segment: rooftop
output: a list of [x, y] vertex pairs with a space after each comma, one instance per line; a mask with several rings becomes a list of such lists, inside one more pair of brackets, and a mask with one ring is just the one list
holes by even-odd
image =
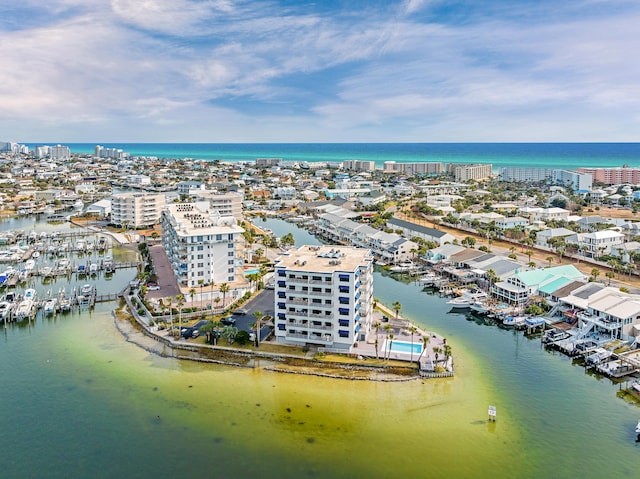
[[292, 250], [288, 254], [280, 256], [276, 261], [276, 268], [281, 267], [297, 271], [320, 272], [347, 271], [352, 271], [361, 266], [370, 264], [373, 259], [369, 249], [341, 246], [322, 245], [324, 246], [303, 246], [296, 250]]

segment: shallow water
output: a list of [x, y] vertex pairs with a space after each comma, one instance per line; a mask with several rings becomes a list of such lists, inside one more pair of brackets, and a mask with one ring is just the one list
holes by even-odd
[[[416, 284], [402, 283], [376, 272], [374, 281], [375, 295], [388, 304], [400, 300], [403, 314], [447, 337], [456, 358], [456, 378], [400, 383], [337, 380], [210, 365], [159, 357], [125, 341], [113, 325], [109, 303], [99, 304], [94, 312], [38, 320], [31, 325], [8, 327], [0, 340], [0, 407], [3, 411], [0, 438], [2, 477], [279, 477], [480, 477], [637, 477], [638, 446], [633, 432], [640, 410], [616, 397], [617, 388], [607, 380], [594, 378], [563, 356], [545, 351], [538, 340], [471, 321], [461, 314], [450, 314], [443, 299], [423, 293]], [[499, 417], [495, 425], [487, 422], [487, 406], [496, 405]], [[294, 237], [308, 241], [295, 229]]]

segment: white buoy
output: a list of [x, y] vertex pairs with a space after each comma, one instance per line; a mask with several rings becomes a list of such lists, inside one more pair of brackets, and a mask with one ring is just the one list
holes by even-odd
[[489, 420], [495, 422], [496, 420], [497, 413], [496, 408], [495, 406], [489, 406], [488, 410]]

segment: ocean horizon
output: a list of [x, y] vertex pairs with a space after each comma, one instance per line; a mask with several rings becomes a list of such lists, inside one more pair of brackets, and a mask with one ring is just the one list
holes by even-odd
[[[347, 160], [360, 160], [373, 161], [381, 168], [386, 161], [407, 162], [490, 163], [495, 171], [508, 166], [576, 169], [580, 167], [619, 167], [623, 166], [640, 167], [640, 143], [105, 143], [64, 143], [74, 153], [92, 153], [98, 144], [104, 147], [122, 149], [133, 156], [201, 160], [213, 161], [217, 160], [230, 162], [253, 161], [257, 158], [281, 158], [286, 161], [327, 162], [337, 162]], [[40, 143], [26, 143], [30, 148], [54, 143]]]

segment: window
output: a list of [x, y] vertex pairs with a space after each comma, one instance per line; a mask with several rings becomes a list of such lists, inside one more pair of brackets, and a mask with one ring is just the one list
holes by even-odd
[[228, 268], [228, 273], [234, 273], [234, 268]]
[[234, 252], [233, 251], [229, 251], [228, 254], [229, 258], [230, 257], [234, 256]]
[[232, 265], [234, 264], [234, 260], [233, 259], [229, 259], [231, 260], [228, 260], [228, 265]]
[[204, 267], [204, 263], [200, 262], [202, 263], [197, 263], [197, 267], [200, 268]]
[[203, 251], [203, 245], [198, 245], [197, 248], [198, 251]]
[[228, 248], [234, 248], [234, 244], [232, 243], [228, 243]]
[[216, 241], [222, 241], [222, 236], [221, 234], [217, 234], [216, 237]]
[[202, 254], [198, 254], [197, 257], [197, 259], [203, 259], [204, 255]]
[[233, 241], [234, 237], [234, 235], [232, 234], [228, 234], [228, 239], [229, 241]]

